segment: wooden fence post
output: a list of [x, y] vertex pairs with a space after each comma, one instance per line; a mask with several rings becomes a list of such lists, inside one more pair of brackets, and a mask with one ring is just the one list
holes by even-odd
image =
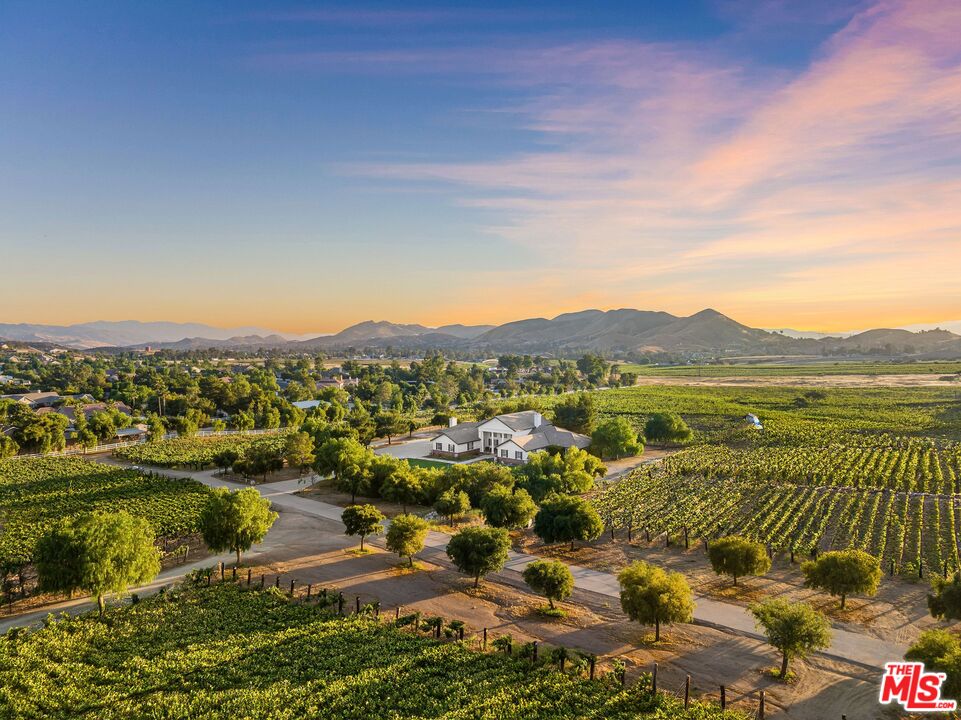
[[235, 565], [232, 570], [232, 581], [236, 582], [237, 578], [237, 566]]
[[652, 693], [655, 694], [657, 693], [657, 683], [658, 667], [658, 663], [655, 662], [653, 667], [652, 680]]
[[594, 681], [595, 677], [596, 656], [592, 655], [590, 659], [589, 679]]
[[359, 596], [355, 596], [355, 613], [358, 614], [360, 613], [360, 596], [358, 595]]
[[684, 706], [685, 710], [689, 710], [690, 694], [691, 677], [689, 674], [686, 676], [685, 687], [684, 702]]
[[290, 596], [293, 597], [295, 589], [295, 585], [296, 581], [295, 579], [291, 579], [290, 584]]
[[765, 691], [760, 689], [759, 697], [758, 720], [764, 720], [765, 714]]
[[222, 582], [224, 579], [224, 564], [221, 560], [221, 562], [219, 562], [219, 566], [220, 578]]
[[280, 580], [281, 576], [278, 574], [275, 579], [275, 588], [279, 589], [280, 585]]
[[397, 606], [396, 610], [395, 608], [395, 621], [399, 620], [400, 610], [400, 606]]
[[260, 582], [260, 586], [262, 590], [265, 586], [265, 574], [262, 574], [261, 577]]
[[252, 568], [248, 568], [247, 579], [247, 584], [248, 588], [251, 584], [252, 572]]
[[538, 644], [536, 640], [532, 642], [532, 664], [536, 664], [538, 657]]
[[720, 685], [720, 705], [722, 710], [726, 710], [726, 689], [724, 685]]
[[343, 615], [344, 597], [342, 591], [338, 596], [338, 615]]
[[306, 597], [309, 600], [311, 598], [312, 592], [312, 584], [308, 584], [307, 588]]
[[488, 641], [488, 631], [486, 627], [483, 630], [483, 650], [485, 650], [486, 652]]

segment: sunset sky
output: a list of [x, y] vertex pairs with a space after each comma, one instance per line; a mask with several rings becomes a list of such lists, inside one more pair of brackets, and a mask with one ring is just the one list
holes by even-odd
[[248, 2], [59, 2], [3, 0], [0, 12], [0, 322], [66, 323], [119, 319], [194, 321], [224, 326], [257, 325], [289, 332], [329, 332], [368, 318], [421, 323], [493, 323], [589, 308], [631, 307], [688, 314], [709, 306], [752, 326], [839, 330], [961, 320], [961, 1], [744, 0], [499, 4]]

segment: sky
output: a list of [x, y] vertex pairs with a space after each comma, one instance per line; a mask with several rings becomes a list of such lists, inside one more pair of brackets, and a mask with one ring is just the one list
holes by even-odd
[[3, 0], [0, 4], [0, 322], [68, 323], [125, 319], [205, 322], [221, 326], [257, 325], [292, 333], [331, 332], [366, 319], [429, 324], [503, 322], [591, 308], [633, 307], [687, 315], [709, 306], [750, 325], [834, 331], [961, 319], [961, 4], [954, 0], [734, 0], [617, 2], [351, 3], [207, 1], [144, 3]]

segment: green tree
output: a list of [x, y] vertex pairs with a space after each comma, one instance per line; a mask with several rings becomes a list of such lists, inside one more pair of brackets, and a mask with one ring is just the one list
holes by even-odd
[[19, 452], [19, 446], [13, 438], [6, 435], [0, 435], [0, 459], [3, 459], [13, 457]]
[[105, 609], [105, 596], [109, 593], [123, 593], [130, 587], [148, 582], [156, 576], [160, 569], [159, 550], [155, 547], [153, 531], [148, 521], [124, 512], [111, 513], [87, 513], [65, 521], [39, 539], [35, 552], [34, 560], [42, 590], [72, 593], [80, 589], [96, 597], [101, 617]]
[[262, 497], [255, 488], [247, 488], [233, 492], [223, 488], [213, 489], [200, 518], [200, 526], [202, 535], [209, 548], [215, 552], [231, 551], [236, 553], [237, 565], [241, 563], [241, 554], [251, 548], [253, 544], [261, 542], [279, 515], [272, 511], [270, 501]]
[[235, 447], [226, 447], [213, 454], [212, 459], [213, 464], [222, 470], [222, 474], [226, 475], [227, 470], [233, 467], [236, 462], [241, 458], [240, 453]]
[[878, 559], [862, 550], [851, 549], [824, 553], [816, 560], [803, 563], [801, 569], [805, 577], [805, 585], [811, 588], [824, 590], [833, 596], [840, 596], [840, 608], [844, 608], [847, 595], [856, 593], [872, 596], [876, 594], [882, 573]]
[[574, 579], [568, 567], [562, 562], [555, 560], [536, 560], [528, 565], [523, 572], [523, 579], [531, 589], [547, 598], [550, 608], [554, 609], [554, 600], [562, 601], [570, 596], [574, 587]]
[[312, 466], [316, 459], [314, 448], [313, 440], [309, 434], [303, 431], [299, 431], [289, 435], [286, 442], [285, 454], [286, 460], [289, 466], [298, 468], [299, 474], [302, 475]]
[[474, 587], [477, 588], [481, 577], [501, 569], [507, 560], [510, 547], [510, 540], [507, 531], [501, 528], [483, 527], [477, 526], [464, 529], [452, 537], [447, 546], [447, 555], [461, 572], [474, 577]]
[[764, 631], [770, 644], [782, 653], [782, 662], [780, 670], [780, 678], [786, 678], [788, 667], [790, 658], [803, 658], [814, 651], [828, 647], [831, 639], [830, 624], [824, 615], [806, 603], [772, 599], [751, 606], [750, 611], [754, 615], [758, 628]]
[[961, 698], [961, 639], [956, 634], [940, 629], [933, 629], [922, 632], [916, 641], [910, 647], [905, 656], [906, 661], [923, 662], [927, 671], [944, 672], [947, 676], [942, 688], [942, 697], [957, 699]]
[[928, 606], [932, 616], [937, 619], [954, 620], [961, 619], [961, 572], [955, 572], [949, 580], [936, 575], [932, 580], [932, 589], [927, 598]]
[[408, 431], [409, 425], [409, 419], [403, 415], [397, 410], [382, 410], [374, 415], [375, 431], [377, 436], [387, 438], [389, 444], [391, 444], [393, 436], [401, 434]]
[[610, 365], [602, 356], [591, 353], [587, 353], [577, 361], [576, 365], [578, 369], [592, 385], [602, 385], [607, 378]]
[[354, 438], [335, 438], [327, 441], [318, 448], [314, 465], [318, 473], [322, 475], [333, 474], [335, 483], [338, 488], [351, 494], [351, 504], [356, 504], [356, 496], [366, 491], [369, 486], [370, 470], [374, 454]]
[[488, 525], [509, 529], [518, 529], [526, 527], [537, 512], [537, 507], [528, 492], [523, 489], [516, 489], [512, 492], [508, 487], [495, 487], [482, 500], [481, 507]]
[[675, 444], [687, 443], [692, 438], [692, 432], [682, 418], [675, 413], [656, 413], [649, 418], [645, 426], [644, 434], [648, 442], [659, 442]]
[[681, 573], [667, 571], [642, 561], [636, 561], [622, 570], [618, 575], [618, 580], [621, 586], [620, 598], [623, 611], [632, 620], [655, 627], [655, 641], [660, 641], [660, 627], [661, 623], [692, 622], [694, 604], [692, 590]]
[[715, 574], [724, 574], [732, 576], [734, 585], [737, 586], [737, 577], [751, 575], [758, 576], [763, 575], [770, 570], [771, 562], [764, 545], [738, 536], [730, 536], [715, 540], [709, 545], [708, 556]]
[[559, 427], [583, 434], [590, 434], [593, 430], [597, 414], [592, 395], [583, 391], [566, 397], [554, 407], [554, 423]]
[[254, 429], [255, 425], [255, 419], [252, 413], [248, 411], [239, 411], [231, 415], [230, 421], [232, 426], [239, 431], [248, 431]]
[[516, 467], [514, 471], [517, 485], [527, 490], [537, 502], [551, 493], [568, 494], [578, 494], [586, 492], [593, 488], [595, 478], [606, 474], [606, 468], [597, 457], [576, 447], [570, 447], [562, 453], [551, 453], [544, 451], [531, 453], [526, 464]]
[[163, 420], [159, 415], [154, 414], [150, 414], [147, 419], [148, 437], [149, 442], [154, 443], [159, 442], [165, 438], [167, 430]]
[[465, 514], [471, 509], [470, 499], [466, 492], [453, 489], [449, 489], [440, 495], [434, 504], [434, 509], [440, 514], [448, 518], [452, 526], [456, 524], [456, 519]]
[[413, 568], [413, 556], [423, 549], [429, 525], [426, 521], [419, 517], [409, 514], [403, 514], [394, 517], [388, 528], [386, 536], [386, 545], [387, 549], [409, 559], [409, 565]]
[[603, 531], [603, 522], [593, 505], [585, 499], [573, 496], [556, 494], [546, 497], [534, 518], [534, 532], [546, 544], [570, 542], [572, 551], [576, 540], [589, 541], [596, 539]]
[[386, 517], [373, 505], [366, 504], [348, 506], [343, 512], [341, 518], [345, 528], [345, 534], [349, 536], [360, 535], [360, 550], [364, 551], [364, 541], [366, 536], [379, 533], [383, 531], [381, 523]]
[[423, 497], [423, 486], [420, 474], [406, 462], [395, 460], [391, 467], [393, 468], [381, 484], [380, 493], [383, 498], [401, 505], [404, 513], [406, 513], [408, 506], [418, 503]]
[[620, 458], [626, 456], [634, 456], [643, 452], [643, 445], [639, 440], [638, 434], [633, 428], [628, 420], [622, 417], [616, 417], [603, 422], [596, 427], [592, 434], [591, 449], [602, 458]]
[[365, 407], [357, 401], [354, 408], [350, 412], [347, 419], [349, 424], [356, 432], [358, 441], [366, 448], [376, 436], [377, 425]]

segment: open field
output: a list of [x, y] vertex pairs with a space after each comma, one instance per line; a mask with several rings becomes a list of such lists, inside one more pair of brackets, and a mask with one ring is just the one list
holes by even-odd
[[928, 376], [961, 374], [961, 362], [955, 361], [933, 362], [873, 362], [817, 360], [802, 362], [788, 360], [783, 362], [760, 362], [756, 363], [668, 366], [646, 365], [631, 363], [620, 364], [621, 371], [637, 373], [642, 376], [706, 378], [715, 377], [723, 378], [738, 377], [746, 378], [757, 377], [826, 376], [842, 376], [846, 375], [863, 376], [913, 375]]

